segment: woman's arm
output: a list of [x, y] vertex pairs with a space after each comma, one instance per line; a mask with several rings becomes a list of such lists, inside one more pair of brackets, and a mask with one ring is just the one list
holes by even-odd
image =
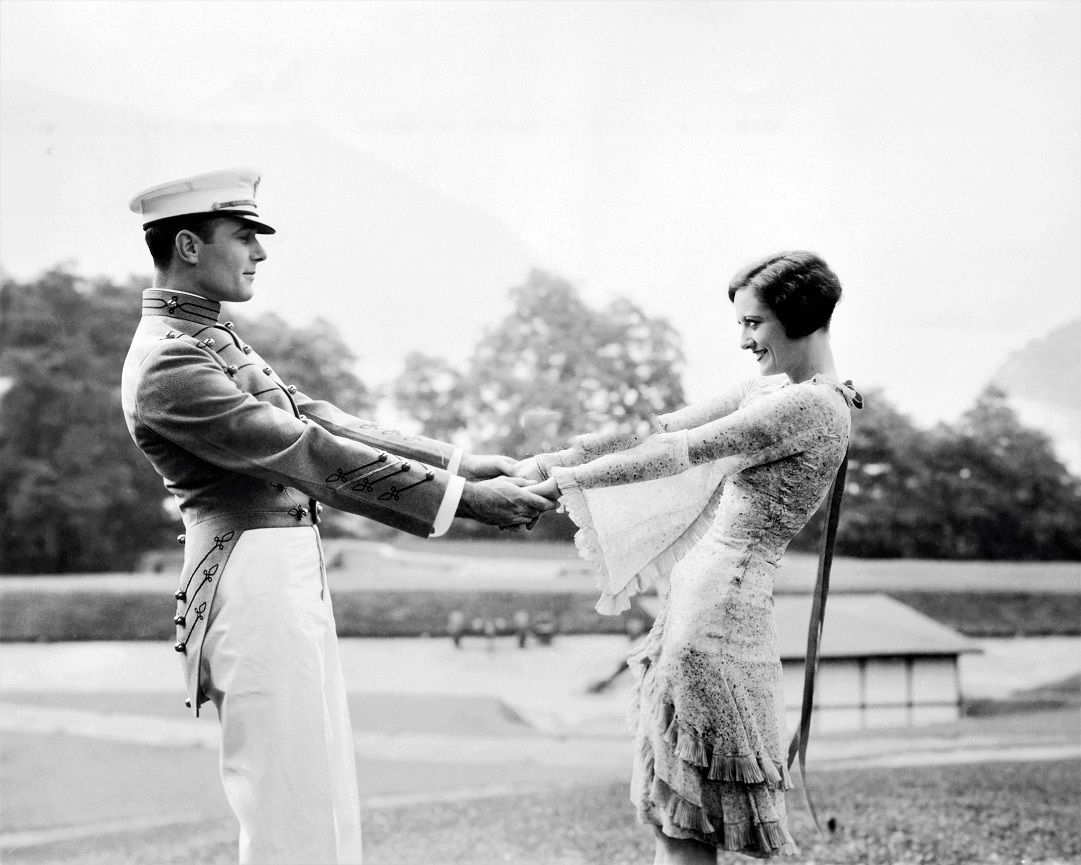
[[[760, 398], [748, 406], [693, 429], [654, 434], [639, 445], [621, 453], [603, 456], [573, 469], [573, 477], [580, 486], [588, 488], [640, 482], [678, 473], [705, 462], [725, 458], [734, 458], [730, 470], [734, 473], [750, 466], [774, 461], [807, 449], [819, 438], [831, 436], [827, 421], [830, 415], [826, 391], [816, 387], [790, 387]], [[555, 471], [557, 481], [561, 472]]]
[[660, 416], [657, 420], [658, 429], [663, 432], [673, 432], [701, 426], [707, 423], [730, 414], [738, 410], [741, 403], [754, 385], [763, 379], [755, 378], [746, 380], [718, 395], [709, 399], [695, 403], [673, 412]]
[[[606, 455], [629, 450], [641, 445], [650, 438], [633, 432], [620, 432], [586, 434], [575, 437], [570, 446], [560, 451], [536, 455], [537, 472], [531, 471], [532, 466], [522, 466], [532, 477], [547, 478], [554, 468], [578, 466]], [[757, 379], [749, 379], [719, 395], [658, 417], [653, 420], [653, 433], [665, 433], [689, 429], [730, 414], [736, 410]]]
[[633, 432], [617, 432], [589, 434], [575, 437], [569, 447], [559, 451], [539, 454], [520, 464], [530, 477], [541, 479], [547, 479], [553, 469], [580, 465], [605, 454], [622, 451], [637, 446], [644, 440], [643, 436]]

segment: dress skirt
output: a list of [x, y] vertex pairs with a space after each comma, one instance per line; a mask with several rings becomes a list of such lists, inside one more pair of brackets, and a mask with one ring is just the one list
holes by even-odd
[[656, 826], [669, 837], [696, 840], [727, 850], [761, 858], [799, 852], [787, 828], [784, 791], [792, 787], [785, 760], [784, 699], [772, 594], [774, 565], [734, 546], [715, 529], [710, 531], [671, 572], [669, 594], [651, 632], [630, 658], [637, 682], [630, 709], [635, 744], [631, 796], [641, 822]]

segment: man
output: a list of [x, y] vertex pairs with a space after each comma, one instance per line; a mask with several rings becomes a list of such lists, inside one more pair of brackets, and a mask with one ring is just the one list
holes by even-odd
[[240, 862], [279, 863], [336, 863], [361, 861], [360, 822], [352, 736], [317, 525], [321, 502], [421, 536], [442, 535], [456, 515], [499, 526], [525, 526], [556, 504], [499, 475], [513, 467], [510, 458], [467, 454], [451, 445], [381, 427], [306, 396], [282, 380], [228, 322], [219, 322], [221, 303], [249, 301], [258, 265], [267, 258], [259, 236], [275, 232], [257, 213], [258, 170], [240, 167], [157, 185], [134, 196], [129, 207], [141, 216], [155, 268], [154, 286], [143, 293], [143, 314], [124, 365], [122, 399], [128, 430], [179, 503], [185, 526], [185, 563], [176, 595], [177, 652], [183, 656], [190, 707], [213, 700], [222, 726], [221, 773], [226, 795], [240, 823]]

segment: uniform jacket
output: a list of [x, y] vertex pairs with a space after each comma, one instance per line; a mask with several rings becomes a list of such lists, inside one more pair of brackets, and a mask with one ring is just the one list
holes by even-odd
[[244, 342], [229, 322], [219, 323], [220, 303], [184, 293], [150, 288], [143, 293], [143, 315], [126, 358], [122, 381], [122, 400], [128, 431], [177, 499], [184, 522], [185, 563], [176, 595], [177, 651], [184, 655], [189, 701], [197, 708], [206, 698], [198, 680], [202, 641], [216, 590], [232, 548], [243, 531], [255, 528], [311, 525], [318, 521], [319, 501], [422, 537], [430, 535], [441, 508], [456, 503], [462, 480], [453, 477], [460, 451], [448, 444], [402, 433], [346, 414], [327, 402], [313, 400], [282, 381], [252, 347]]

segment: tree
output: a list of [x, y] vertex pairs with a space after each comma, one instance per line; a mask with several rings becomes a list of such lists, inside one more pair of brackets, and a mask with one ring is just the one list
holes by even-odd
[[[126, 285], [82, 278], [58, 267], [25, 284], [6, 279], [0, 287], [0, 573], [42, 573], [132, 569], [142, 552], [172, 541], [180, 527], [164, 505], [168, 497], [159, 477], [132, 441], [124, 424], [120, 395], [122, 365], [140, 314], [139, 287], [150, 282], [141, 278]], [[237, 324], [245, 339], [264, 349], [282, 375], [313, 397], [325, 398], [353, 412], [367, 412], [371, 402], [366, 388], [351, 370], [353, 358], [333, 326], [324, 321], [296, 327], [273, 315]]]
[[10, 384], [0, 400], [0, 572], [37, 573], [130, 568], [139, 551], [160, 542], [170, 532], [169, 519], [161, 504], [165, 494], [160, 481], [130, 440], [123, 422], [120, 403], [120, 380], [123, 358], [140, 313], [136, 288], [84, 280], [57, 268], [26, 285], [7, 280], [0, 288], [0, 375]]
[[[684, 403], [681, 379], [683, 356], [678, 334], [665, 319], [651, 317], [626, 298], [617, 298], [601, 310], [589, 307], [569, 282], [535, 269], [523, 285], [510, 289], [511, 313], [481, 337], [464, 372], [442, 359], [414, 352], [390, 390], [399, 408], [420, 423], [423, 434], [446, 440], [458, 440], [475, 451], [525, 455], [561, 447], [572, 435], [621, 428], [647, 432], [652, 416], [678, 408]], [[575, 528], [566, 517], [548, 516], [527, 537], [538, 539], [571, 538]], [[486, 534], [486, 528], [457, 526], [455, 532]]]
[[[892, 404], [880, 389], [863, 389], [864, 409], [853, 412], [847, 478], [836, 548], [839, 554], [874, 557], [917, 556], [926, 536], [922, 522], [925, 518], [920, 491], [925, 473], [922, 453], [924, 434]], [[790, 544], [794, 550], [816, 551], [822, 531], [823, 507]]]
[[947, 554], [962, 558], [1019, 559], [1081, 559], [1081, 481], [1072, 476], [1055, 454], [1048, 436], [1022, 425], [1003, 391], [991, 385], [982, 392], [973, 407], [962, 416], [956, 428], [939, 427], [928, 448], [930, 504], [939, 518], [938, 528]]
[[261, 355], [272, 363], [274, 370], [281, 378], [312, 398], [331, 401], [344, 411], [363, 417], [369, 415], [375, 406], [373, 396], [354, 371], [356, 358], [332, 323], [318, 317], [308, 324], [292, 324], [274, 313], [267, 313], [255, 318], [247, 318], [230, 307], [238, 331], [245, 341], [257, 347]]
[[866, 395], [865, 409], [854, 413], [847, 483], [843, 534], [838, 539], [838, 550], [843, 553], [872, 557], [918, 557], [934, 555], [938, 550], [933, 514], [925, 507], [929, 473], [926, 455], [927, 435], [893, 405], [882, 391], [871, 388]]
[[467, 425], [465, 402], [465, 380], [463, 374], [444, 359], [417, 352], [412, 352], [406, 356], [403, 371], [390, 386], [390, 394], [395, 403], [420, 424], [422, 435], [445, 441], [454, 439]]
[[[955, 559], [1081, 559], [1081, 542], [1076, 529], [1081, 523], [1081, 484], [1056, 457], [1048, 437], [1022, 425], [999, 389], [989, 386], [956, 425], [940, 424], [930, 431], [918, 429], [878, 391], [867, 392], [864, 411], [854, 412], [848, 477], [837, 542], [837, 553], [866, 557], [901, 557]], [[792, 543], [793, 549], [815, 550], [821, 530], [821, 511]]]
[[630, 301], [619, 297], [602, 310], [589, 307], [570, 283], [535, 269], [521, 286], [511, 289], [512, 312], [481, 338], [464, 373], [459, 373], [443, 360], [414, 354], [392, 389], [400, 407], [423, 424], [425, 434], [443, 438], [461, 429], [473, 448], [521, 455], [562, 445], [572, 434], [621, 427], [647, 429], [651, 417], [684, 404], [680, 376], [684, 359], [678, 334], [665, 319], [651, 317]]

